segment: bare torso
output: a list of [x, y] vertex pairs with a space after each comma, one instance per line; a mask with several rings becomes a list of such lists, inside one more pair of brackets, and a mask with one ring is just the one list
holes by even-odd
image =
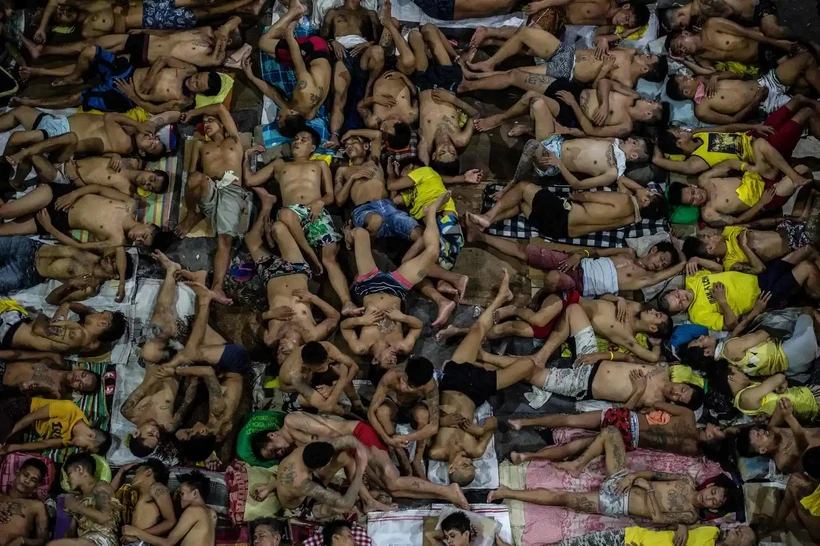
[[396, 100], [396, 105], [392, 107], [382, 106], [375, 103], [372, 108], [371, 128], [376, 128], [385, 120], [389, 118], [395, 118], [410, 125], [418, 116], [418, 105], [413, 106], [413, 95], [402, 78], [389, 72], [375, 80], [373, 88], [373, 96], [381, 95], [391, 97]]
[[[792, 430], [786, 427], [776, 429], [781, 439], [776, 452], [773, 457], [777, 467], [780, 471], [785, 473], [804, 472], [802, 461], [803, 454], [797, 447]], [[807, 442], [809, 447], [820, 445], [820, 428], [804, 428]]]
[[227, 171], [233, 171], [241, 186], [242, 175], [243, 147], [235, 138], [227, 137], [218, 141], [203, 142], [201, 146], [200, 157], [203, 173], [207, 176], [214, 179], [221, 179]]
[[449, 103], [438, 103], [433, 100], [432, 95], [432, 90], [426, 90], [421, 92], [419, 96], [420, 108], [419, 130], [421, 138], [428, 142], [432, 142], [435, 135], [441, 131], [455, 136], [459, 131], [458, 120], [458, 111], [456, 107]]
[[134, 71], [133, 77], [134, 87], [137, 93], [142, 99], [150, 102], [161, 103], [171, 101], [178, 101], [186, 99], [183, 89], [183, 80], [188, 74], [184, 69], [166, 68], [160, 70], [153, 85], [150, 90], [143, 90], [142, 85], [150, 69], [148, 68], [139, 68]]
[[[690, 513], [697, 517], [691, 500], [695, 493], [691, 484], [683, 480], [674, 480], [672, 481], [654, 481], [650, 482], [661, 510], [665, 513]], [[631, 516], [646, 519], [652, 519], [652, 510], [650, 509], [646, 491], [640, 488], [632, 486], [629, 493], [629, 512]]]
[[[453, 448], [459, 445], [469, 452], [477, 443], [476, 438], [467, 432], [457, 427], [448, 427], [440, 426], [437, 433], [433, 438], [429, 456], [432, 460], [447, 460]], [[441, 391], [440, 396], [441, 403], [440, 408], [442, 413], [451, 414], [460, 414], [467, 422], [472, 423], [474, 418], [476, 407], [472, 400], [463, 393], [452, 391]]]
[[609, 203], [583, 202], [573, 202], [568, 217], [568, 233], [570, 237], [578, 237], [598, 231], [618, 228], [632, 224], [635, 220], [635, 211], [631, 196], [621, 193], [609, 192]]
[[650, 424], [645, 414], [638, 412], [639, 428], [639, 447], [653, 449], [689, 456], [699, 456], [701, 452], [698, 441], [698, 430], [693, 418], [694, 414], [689, 417], [670, 415], [669, 421], [664, 424]]
[[67, 372], [52, 369], [48, 366], [49, 360], [29, 361], [8, 362], [2, 378], [2, 386], [10, 388], [16, 388], [29, 394], [33, 393], [46, 398], [70, 398], [71, 391], [64, 389], [62, 384]]
[[[611, 90], [609, 98], [609, 112], [601, 126], [608, 126], [619, 125], [623, 123], [629, 123], [631, 133], [632, 122], [629, 112], [629, 108], [633, 106], [635, 98]], [[597, 94], [594, 89], [588, 89], [581, 92], [579, 104], [582, 110], [587, 117], [592, 119], [599, 105]]]
[[613, 141], [609, 139], [583, 138], [579, 139], [566, 140], [562, 145], [561, 152], [561, 159], [571, 172], [585, 174], [591, 177], [601, 175], [616, 166], [613, 150]]
[[127, 195], [131, 195], [133, 184], [125, 175], [126, 170], [139, 168], [139, 161], [132, 158], [122, 158], [122, 170], [117, 171], [109, 167], [110, 157], [88, 157], [66, 163], [66, 174], [73, 180], [79, 179], [86, 185], [94, 184], [113, 188]]
[[[596, 58], [594, 49], [577, 49], [575, 56], [575, 64], [573, 72], [573, 79], [583, 83], [591, 83], [595, 80], [606, 61], [605, 60]], [[635, 83], [635, 79], [631, 73], [631, 63], [635, 53], [635, 49], [612, 49], [609, 53], [614, 59], [615, 66], [611, 69], [606, 77], [629, 87], [634, 87]]]
[[364, 164], [350, 167], [348, 172], [348, 176], [352, 176], [360, 172], [373, 172], [373, 177], [361, 178], [355, 181], [350, 190], [350, 197], [355, 206], [370, 202], [386, 199], [388, 195], [384, 181], [384, 173], [380, 166], [371, 160], [367, 160]]
[[720, 213], [732, 215], [748, 210], [749, 206], [740, 199], [736, 191], [742, 183], [742, 179], [737, 177], [730, 178], [713, 178], [708, 181], [706, 187], [709, 197], [708, 202], [704, 205], [704, 209], [711, 209]]
[[284, 206], [299, 204], [306, 205], [321, 198], [322, 174], [321, 168], [317, 161], [305, 160], [295, 160], [287, 163], [283, 162], [275, 169], [275, 176], [280, 186]]
[[186, 511], [192, 510], [196, 512], [198, 516], [196, 522], [190, 530], [181, 541], [180, 546], [202, 546], [205, 544], [214, 544], [217, 519], [216, 513], [211, 509], [206, 506], [189, 506]]
[[763, 261], [766, 262], [783, 257], [791, 251], [789, 247], [788, 238], [785, 232], [777, 231], [769, 231], [755, 230], [747, 229], [747, 243], [752, 251]]
[[68, 117], [70, 130], [76, 134], [79, 140], [77, 152], [84, 153], [117, 153], [126, 154], [131, 153], [134, 147], [131, 136], [127, 135], [119, 126], [107, 128], [104, 122], [105, 116], [90, 114], [74, 114]]
[[653, 274], [641, 265], [636, 258], [624, 255], [616, 255], [610, 257], [616, 270], [619, 290], [635, 290], [643, 287], [642, 282]]
[[110, 199], [97, 195], [90, 194], [80, 197], [68, 210], [69, 225], [73, 229], [87, 230], [97, 239], [101, 241], [108, 241], [114, 244], [123, 244], [125, 240], [123, 226], [126, 220], [135, 218], [137, 208], [134, 202], [124, 202]]
[[630, 380], [630, 371], [635, 370], [643, 373], [647, 378], [647, 386], [639, 405], [643, 405], [651, 403], [665, 401], [661, 389], [668, 380], [668, 370], [664, 367], [650, 365], [603, 361], [600, 366], [591, 386], [594, 399], [605, 400], [616, 402], [626, 402], [630, 397], [633, 391], [633, 386]]
[[607, 14], [611, 8], [615, 6], [615, 2], [608, 0], [572, 0], [566, 7], [567, 24], [580, 25], [603, 25], [607, 23]]
[[[387, 317], [383, 317], [374, 324], [369, 326], [362, 326], [359, 336], [359, 341], [369, 348], [376, 344], [378, 341], [382, 341], [395, 348], [400, 346], [404, 339], [404, 334], [401, 325], [395, 321]], [[362, 299], [366, 314], [368, 309], [373, 308], [384, 311], [393, 310], [401, 310], [401, 301], [398, 297], [384, 293], [369, 294]]]
[[747, 105], [752, 102], [755, 94], [760, 87], [756, 80], [720, 80], [716, 93], [713, 97], [705, 97], [701, 103], [716, 112], [727, 115], [733, 115], [739, 112]]
[[140, 529], [146, 530], [160, 522], [161, 518], [160, 510], [151, 494], [141, 494], [138, 499], [131, 516], [131, 525]]
[[0, 546], [5, 546], [9, 545], [18, 538], [29, 538], [31, 530], [34, 528], [35, 510], [35, 503], [42, 504], [40, 501], [29, 499], [17, 499], [4, 495], [0, 495], [0, 511], [6, 514], [10, 518], [0, 526]]
[[701, 58], [712, 61], [734, 61], [746, 63], [752, 63], [758, 60], [758, 48], [759, 42], [743, 37], [721, 31], [713, 30], [708, 20], [701, 32], [701, 36], [704, 40], [704, 48], [696, 55]]

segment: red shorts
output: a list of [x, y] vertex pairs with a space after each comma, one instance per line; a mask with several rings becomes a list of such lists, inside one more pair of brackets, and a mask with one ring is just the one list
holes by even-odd
[[[792, 119], [795, 112], [790, 111], [786, 106], [782, 106], [767, 116], [763, 124], [774, 128], [776, 132], [764, 138], [767, 142], [788, 160], [792, 155], [802, 135], [803, 127]], [[775, 196], [770, 203], [764, 206], [764, 210], [768, 211], [781, 209], [791, 196]], [[764, 179], [765, 188], [769, 188], [780, 180], [774, 180]], [[755, 131], [747, 133], [755, 137]]]
[[616, 428], [619, 432], [622, 438], [627, 452], [635, 449], [633, 444], [634, 440], [631, 424], [631, 411], [625, 408], [613, 408], [604, 411], [602, 415], [601, 426], [602, 431], [611, 426]]
[[536, 245], [530, 244], [526, 248], [526, 260], [528, 265], [541, 270], [556, 271], [559, 276], [558, 285], [554, 288], [557, 290], [583, 290], [583, 272], [579, 264], [578, 268], [565, 272], [557, 272], [561, 262], [572, 256], [570, 254]]
[[[556, 323], [560, 319], [561, 315], [560, 313], [545, 325], [540, 327], [535, 326], [531, 326], [534, 338], [545, 339], [550, 335]], [[562, 294], [563, 308], [565, 310], [569, 304], [577, 303], [581, 298], [581, 293], [577, 290], [570, 290]]]
[[[299, 45], [301, 54], [306, 65], [310, 65], [312, 61], [323, 58], [330, 61], [330, 56], [328, 44], [325, 40], [318, 36], [306, 36], [302, 37], [297, 37], [296, 40]], [[291, 53], [285, 39], [281, 39], [277, 44], [275, 48], [275, 60], [280, 64], [286, 66], [293, 66]]]
[[[763, 210], [768, 211], [781, 209], [785, 204], [792, 196], [787, 196], [775, 195], [770, 202], [763, 207]], [[772, 180], [763, 178], [765, 190], [777, 184], [780, 180]]]
[[388, 451], [387, 447], [383, 443], [375, 430], [368, 424], [363, 422], [359, 422], [353, 432], [353, 436], [359, 440], [366, 448], [375, 447], [386, 452]]

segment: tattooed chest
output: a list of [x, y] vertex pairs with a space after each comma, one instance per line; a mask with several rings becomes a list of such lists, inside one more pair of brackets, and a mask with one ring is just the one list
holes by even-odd
[[684, 482], [680, 482], [669, 490], [666, 497], [667, 505], [666, 507], [668, 512], [682, 512], [690, 509], [687, 497], [687, 486]]
[[45, 386], [52, 387], [56, 387], [56, 383], [51, 376], [49, 368], [41, 363], [32, 364], [32, 381]]
[[18, 501], [7, 501], [5, 502], [0, 502], [0, 513], [5, 513], [12, 517], [18, 516], [25, 519], [25, 513], [24, 508], [22, 503]]

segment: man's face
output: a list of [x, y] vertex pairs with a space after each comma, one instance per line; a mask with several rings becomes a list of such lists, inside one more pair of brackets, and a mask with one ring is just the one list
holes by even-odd
[[450, 529], [444, 533], [444, 538], [447, 546], [469, 546], [470, 542], [470, 532], [461, 532], [454, 529]]
[[750, 431], [750, 442], [753, 449], [762, 455], [770, 452], [774, 441], [774, 436], [766, 429], [754, 429]]
[[681, 195], [682, 204], [700, 207], [704, 205], [708, 200], [708, 192], [702, 188], [690, 185], [686, 185], [682, 190]]
[[725, 439], [726, 435], [724, 431], [719, 427], [709, 422], [704, 429], [703, 434], [705, 441], [721, 441]]
[[163, 180], [160, 175], [153, 171], [141, 171], [136, 178], [136, 183], [138, 187], [150, 192], [159, 192], [163, 184]]
[[641, 209], [649, 205], [658, 193], [658, 192], [644, 188], [640, 188], [635, 191], [635, 197], [638, 204]]
[[393, 367], [397, 365], [397, 352], [393, 348], [389, 346], [384, 349], [380, 351], [375, 355], [373, 359], [374, 363], [383, 368], [389, 368]]
[[636, 117], [636, 121], [649, 122], [655, 119], [659, 110], [661, 110], [662, 106], [660, 102], [649, 100], [641, 99], [636, 101], [635, 105]]
[[662, 252], [658, 251], [657, 247], [653, 247], [648, 255], [644, 257], [643, 261], [647, 270], [653, 271], [660, 271], [670, 267], [672, 259], [671, 253], [666, 251]]
[[299, 157], [306, 158], [310, 156], [316, 148], [313, 143], [312, 134], [306, 131], [301, 131], [296, 134], [292, 143], [292, 147], [293, 155]]
[[275, 432], [269, 432], [267, 436], [268, 438], [268, 443], [260, 449], [260, 453], [265, 460], [280, 459], [287, 455], [287, 453], [291, 451], [293, 447], [285, 438]]
[[151, 483], [153, 480], [153, 474], [151, 468], [147, 466], [139, 466], [132, 480], [132, 485], [135, 487], [139, 487], [144, 484]]
[[364, 157], [366, 153], [366, 149], [364, 141], [358, 137], [351, 137], [346, 140], [344, 144], [345, 151], [350, 159], [355, 159], [359, 158]]
[[704, 356], [710, 357], [714, 356], [717, 343], [716, 339], [710, 336], [706, 335], [702, 335], [689, 343], [689, 347], [697, 347], [703, 349]]
[[693, 99], [697, 91], [698, 84], [698, 80], [692, 76], [685, 74], [678, 74], [673, 76], [682, 94], [689, 99]]
[[646, 141], [632, 138], [628, 138], [625, 142], [622, 148], [628, 160], [634, 162], [646, 158]]
[[684, 383], [666, 383], [662, 390], [664, 395], [667, 400], [676, 404], [683, 405], [688, 404], [692, 398], [693, 392], [692, 388], [688, 385]]
[[659, 55], [645, 54], [642, 54], [634, 56], [633, 60], [642, 70], [644, 73], [649, 71], [651, 67], [657, 63], [659, 59]]
[[676, 289], [664, 296], [668, 303], [670, 312], [676, 314], [688, 309], [694, 299], [692, 293], [687, 290], [681, 289]]
[[31, 466], [25, 466], [18, 471], [15, 477], [14, 483], [14, 487], [21, 496], [25, 497], [29, 497], [33, 495], [39, 486], [43, 476], [39, 470]]
[[455, 146], [450, 141], [446, 141], [437, 145], [432, 154], [434, 160], [447, 163], [455, 160], [459, 157]]
[[395, 135], [395, 126], [399, 121], [396, 119], [391, 118], [386, 120], [382, 121], [379, 128], [384, 136], [391, 136]]
[[136, 430], [132, 432], [132, 437], [141, 439], [142, 443], [148, 448], [153, 449], [158, 445], [160, 437], [160, 430], [156, 420], [151, 419], [139, 426]]
[[80, 465], [75, 465], [66, 470], [66, 475], [70, 490], [77, 490], [80, 484], [84, 479], [86, 475], [84, 470]]
[[687, 31], [683, 31], [682, 34], [672, 41], [670, 45], [670, 49], [672, 54], [679, 57], [684, 57], [694, 55], [697, 50], [697, 46], [695, 38], [693, 34]]
[[709, 256], [714, 257], [721, 257], [725, 256], [727, 250], [725, 241], [720, 234], [701, 234], [697, 237], [704, 245]]
[[197, 489], [186, 483], [181, 485], [179, 489], [180, 495], [180, 502], [182, 509], [186, 508], [195, 502], [199, 498], [199, 493]]
[[72, 445], [81, 449], [84, 449], [92, 452], [96, 452], [97, 446], [97, 434], [94, 429], [88, 428], [87, 432], [80, 434], [77, 433], [77, 428], [75, 427], [72, 432]]
[[474, 464], [471, 458], [467, 457], [465, 453], [461, 452], [462, 453], [457, 454], [450, 464], [448, 469], [449, 473], [454, 473], [460, 471], [471, 469], [474, 469]]
[[210, 138], [212, 138], [219, 134], [223, 131], [223, 127], [220, 121], [217, 117], [209, 115], [205, 115], [203, 118], [203, 130], [204, 134]]
[[98, 379], [96, 375], [87, 370], [81, 369], [77, 369], [68, 373], [68, 382], [73, 390], [84, 393], [91, 393], [98, 385]]
[[138, 150], [147, 154], [155, 155], [159, 155], [163, 154], [165, 150], [163, 145], [159, 138], [155, 133], [147, 132], [139, 132], [136, 136], [136, 142]]
[[665, 20], [665, 25], [668, 31], [673, 31], [689, 27], [691, 20], [691, 16], [688, 9], [681, 7], [677, 7], [669, 9], [670, 12]]
[[345, 527], [339, 530], [333, 537], [332, 546], [355, 546], [355, 543], [353, 539], [352, 534], [350, 529]]
[[682, 149], [685, 149], [688, 144], [692, 141], [692, 131], [680, 128], [673, 128], [668, 130], [668, 132], [675, 137], [676, 143], [677, 146]]
[[135, 246], [144, 247], [150, 247], [153, 243], [155, 233], [156, 229], [147, 224], [138, 223], [127, 232], [127, 237]]
[[113, 313], [110, 311], [104, 311], [102, 312], [97, 312], [86, 315], [83, 324], [86, 328], [99, 332], [105, 331], [111, 324], [113, 317]]
[[206, 92], [209, 87], [208, 83], [209, 75], [207, 72], [200, 72], [190, 77], [185, 80], [185, 85], [190, 92], [194, 94]]
[[625, 4], [616, 12], [612, 19], [612, 23], [617, 26], [622, 26], [628, 29], [634, 28], [636, 24], [636, 19], [634, 11], [629, 4]]
[[253, 546], [278, 546], [281, 541], [281, 536], [273, 531], [268, 525], [257, 525], [254, 530], [253, 539]]
[[701, 506], [708, 509], [716, 509], [721, 507], [725, 503], [726, 497], [726, 492], [724, 488], [712, 485], [696, 493], [696, 499]]
[[720, 546], [753, 546], [757, 543], [755, 534], [749, 526], [745, 525], [739, 525], [726, 531], [722, 531], [721, 535], [723, 540], [717, 544]]
[[650, 327], [654, 327], [653, 332], [654, 333], [660, 325], [666, 322], [668, 317], [663, 313], [657, 310], [652, 309], [648, 309], [640, 312], [640, 318], [647, 323]]
[[60, 25], [73, 25], [77, 20], [78, 16], [78, 12], [76, 8], [62, 4], [59, 4], [54, 12], [53, 19]]

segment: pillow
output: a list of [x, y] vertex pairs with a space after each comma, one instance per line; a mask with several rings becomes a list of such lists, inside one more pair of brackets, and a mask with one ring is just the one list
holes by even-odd
[[659, 34], [660, 26], [658, 15], [654, 6], [649, 6], [650, 16], [648, 23], [641, 29], [618, 43], [618, 47], [625, 48], [644, 49], [648, 48], [650, 44], [656, 40]]
[[250, 465], [265, 468], [269, 468], [278, 464], [278, 460], [263, 460], [259, 459], [255, 456], [251, 447], [251, 437], [257, 432], [265, 430], [279, 430], [282, 426], [286, 414], [275, 411], [257, 411], [249, 414], [247, 420], [243, 425], [238, 435], [236, 445], [236, 452], [238, 457]]
[[746, 482], [765, 479], [769, 472], [769, 463], [771, 459], [767, 457], [738, 457], [738, 470], [743, 481]]
[[245, 504], [248, 497], [248, 488], [247, 465], [240, 461], [234, 461], [226, 468], [225, 475], [226, 484], [228, 488], [229, 496], [229, 502], [228, 517], [235, 526], [241, 525], [244, 521]]
[[[104, 458], [96, 454], [92, 454], [92, 456], [95, 460], [96, 464], [95, 477], [96, 481], [101, 481], [110, 482], [112, 478], [112, 473], [108, 464]], [[60, 484], [63, 490], [67, 492], [71, 491], [64, 465], [60, 472], [61, 476]]]
[[447, 506], [442, 509], [435, 528], [437, 530], [441, 529], [441, 522], [450, 515], [457, 512], [463, 512], [469, 519], [472, 525], [476, 530], [477, 534], [476, 538], [470, 542], [470, 546], [491, 546], [495, 541], [495, 536], [501, 529], [501, 524], [493, 519], [467, 511], [461, 510], [452, 506]]
[[33, 458], [39, 460], [45, 464], [47, 469], [47, 473], [36, 493], [37, 498], [42, 501], [48, 498], [50, 490], [55, 478], [55, 468], [53, 462], [49, 459], [40, 455], [18, 452], [14, 452], [7, 455], [0, 466], [0, 493], [7, 494], [18, 470], [26, 460]]

